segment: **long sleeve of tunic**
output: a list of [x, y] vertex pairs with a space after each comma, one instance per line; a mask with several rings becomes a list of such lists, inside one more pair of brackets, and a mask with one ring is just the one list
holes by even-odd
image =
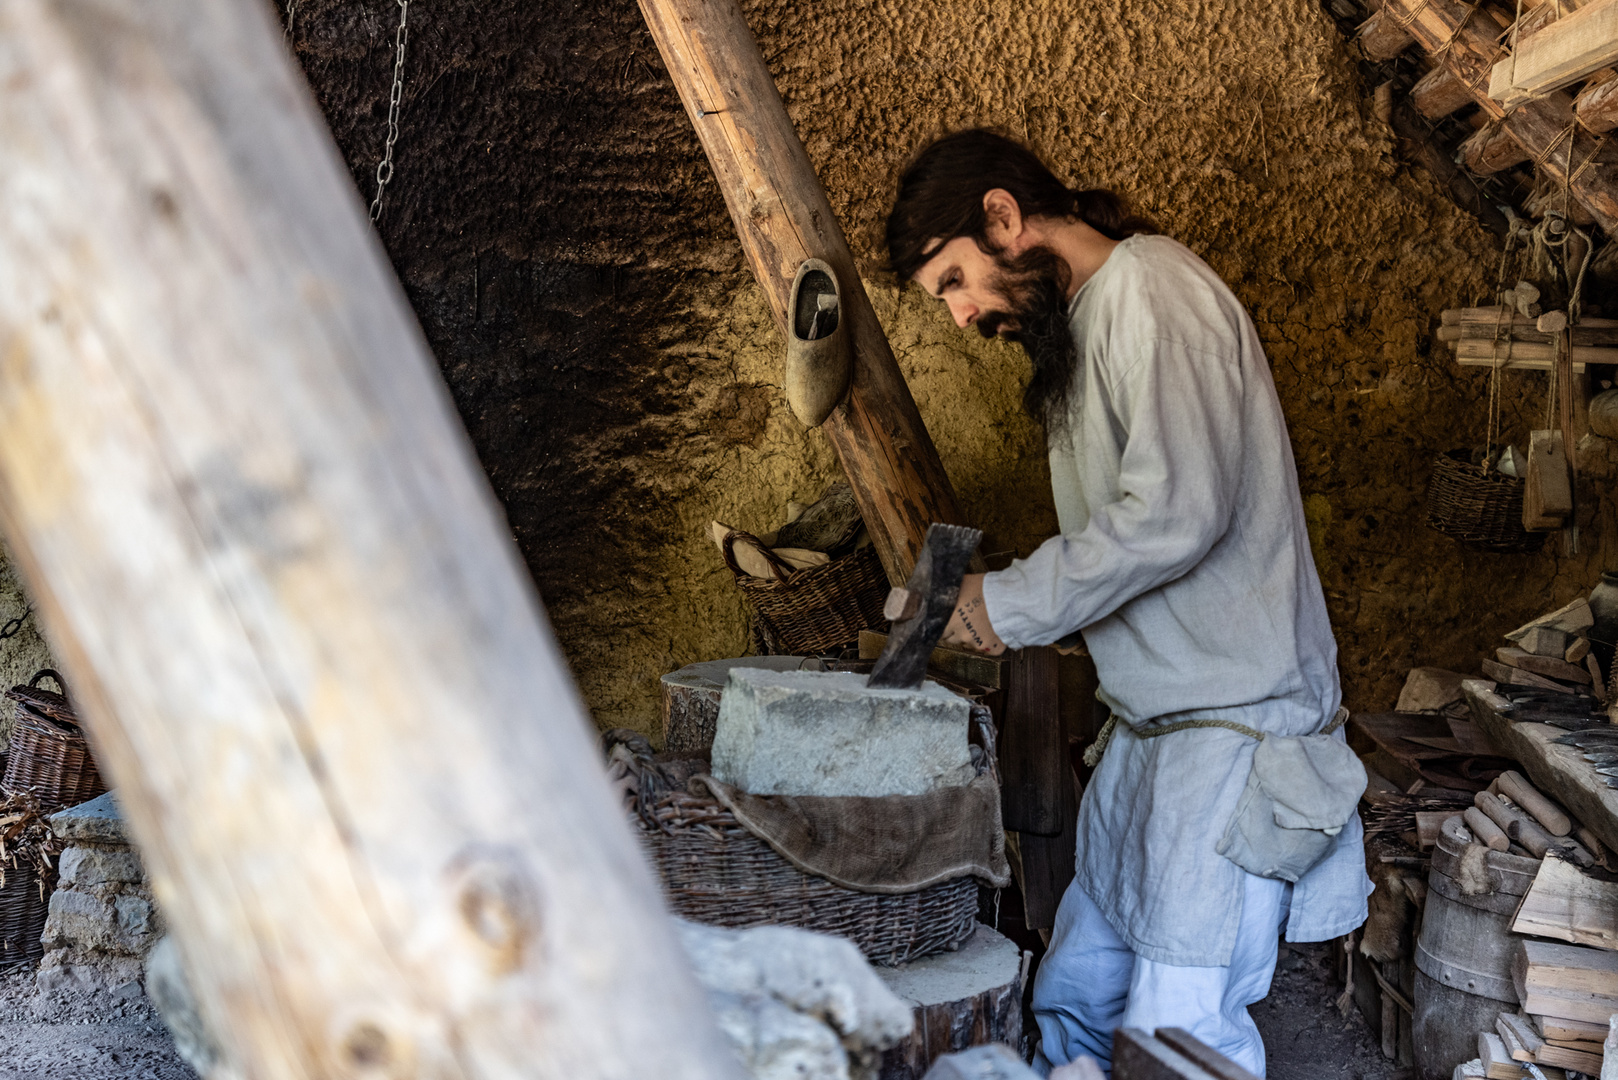
[[[1163, 963], [1206, 966], [1228, 963], [1240, 912], [1240, 869], [1214, 852], [1247, 778], [1254, 742], [1232, 731], [1199, 729], [1143, 740], [1136, 731], [1180, 719], [1226, 719], [1280, 735], [1310, 734], [1323, 728], [1340, 704], [1335, 645], [1309, 546], [1291, 446], [1266, 359], [1252, 322], [1233, 294], [1199, 258], [1174, 240], [1142, 236], [1124, 241], [1072, 300], [1069, 320], [1079, 355], [1065, 426], [1050, 441], [1051, 474], [1061, 533], [983, 584], [987, 613], [998, 634], [1012, 647], [1050, 642], [1081, 629], [1100, 674], [1100, 697], [1123, 723], [1081, 804], [1078, 881], [1135, 951]], [[1318, 940], [1346, 932], [1363, 921], [1368, 890], [1357, 818], [1344, 829], [1332, 854], [1296, 884], [1287, 933], [1292, 940]]]

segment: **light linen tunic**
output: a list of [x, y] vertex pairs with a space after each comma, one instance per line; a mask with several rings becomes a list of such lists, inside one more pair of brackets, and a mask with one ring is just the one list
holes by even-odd
[[[1171, 238], [1138, 235], [1122, 242], [1072, 300], [1069, 323], [1079, 352], [1067, 427], [1050, 445], [1051, 482], [1062, 533], [983, 583], [987, 615], [1008, 647], [1051, 643], [1081, 628], [1100, 676], [1100, 697], [1121, 721], [1080, 807], [1077, 881], [1136, 954], [1174, 966], [1228, 965], [1240, 920], [1243, 871], [1215, 851], [1243, 790], [1256, 742], [1228, 729], [1195, 729], [1142, 740], [1132, 729], [1190, 718], [1228, 719], [1271, 734], [1310, 735], [1327, 725], [1340, 704], [1335, 645], [1310, 549], [1291, 447], [1273, 380], [1254, 326], [1237, 299], [1204, 262]], [[1295, 884], [1287, 926], [1288, 941], [1317, 941], [1344, 934], [1363, 923], [1371, 884], [1365, 873], [1361, 827], [1356, 813], [1340, 833], [1330, 854]]]

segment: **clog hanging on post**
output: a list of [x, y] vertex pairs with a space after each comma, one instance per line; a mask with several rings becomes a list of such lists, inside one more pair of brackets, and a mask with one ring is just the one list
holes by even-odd
[[785, 377], [786, 396], [796, 417], [808, 427], [819, 427], [847, 394], [852, 370], [852, 355], [849, 335], [843, 314], [841, 290], [833, 269], [821, 259], [807, 259], [800, 266], [792, 286], [788, 308], [788, 341]]

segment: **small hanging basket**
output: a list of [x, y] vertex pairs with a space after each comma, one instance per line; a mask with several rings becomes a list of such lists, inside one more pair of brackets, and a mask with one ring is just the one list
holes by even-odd
[[[725, 561], [754, 612], [753, 648], [762, 654], [815, 656], [857, 640], [861, 630], [882, 628], [887, 624], [882, 612], [889, 585], [873, 546], [867, 546], [820, 566], [794, 570], [748, 533], [733, 531], [725, 537], [722, 548]], [[777, 579], [758, 578], [743, 572], [736, 559], [733, 546], [740, 541], [753, 542], [781, 577]]]
[[[31, 794], [45, 809], [58, 809], [90, 800], [107, 791], [59, 675], [47, 668], [37, 673], [27, 686], [15, 686], [5, 695], [17, 703], [16, 717], [11, 730], [9, 751], [0, 789], [5, 795]], [[46, 676], [55, 680], [65, 693], [54, 693], [37, 687]]]
[[1525, 480], [1493, 471], [1485, 472], [1471, 461], [1468, 451], [1454, 450], [1436, 457], [1427, 496], [1426, 522], [1430, 527], [1453, 538], [1470, 550], [1503, 553], [1526, 553], [1540, 550], [1547, 533], [1526, 531], [1522, 525]]

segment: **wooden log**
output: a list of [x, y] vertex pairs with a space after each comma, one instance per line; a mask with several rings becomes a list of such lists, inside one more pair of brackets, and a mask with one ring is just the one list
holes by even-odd
[[1379, 62], [1390, 60], [1412, 45], [1414, 41], [1408, 31], [1398, 23], [1397, 19], [1384, 10], [1375, 12], [1359, 26], [1354, 37], [1367, 59]]
[[1551, 836], [1566, 837], [1573, 831], [1573, 823], [1562, 809], [1543, 795], [1514, 770], [1508, 770], [1500, 775], [1494, 782], [1498, 790], [1528, 814]]
[[1019, 1046], [1021, 1037], [1023, 979], [1026, 975], [1024, 956], [1014, 942], [981, 923], [961, 949], [895, 967], [875, 967], [875, 972], [893, 993], [912, 1006], [916, 1024], [910, 1037], [883, 1054], [879, 1075], [882, 1080], [920, 1080], [940, 1056], [994, 1041]]
[[780, 671], [797, 670], [809, 662], [814, 670], [823, 670], [823, 665], [808, 656], [754, 656], [697, 662], [660, 677], [664, 750], [682, 754], [705, 755], [711, 750], [722, 694], [731, 670], [740, 667]]
[[1600, 134], [1618, 127], [1618, 69], [1609, 68], [1595, 74], [1574, 98], [1573, 109], [1575, 118], [1585, 129], [1593, 134]]
[[[1464, 340], [1452, 344], [1458, 365], [1472, 367], [1494, 367], [1503, 370], [1521, 370], [1542, 371], [1549, 370], [1554, 364], [1553, 346], [1505, 341], [1496, 343]], [[1618, 349], [1574, 346], [1571, 351], [1573, 372], [1581, 375], [1588, 364], [1618, 364]]]
[[251, 0], [14, 0], [0, 6], [0, 515], [159, 898], [207, 1026], [228, 1050], [220, 1072], [262, 1080], [350, 1076], [740, 1077], [740, 1066], [714, 1026], [599, 764], [591, 726], [502, 515], [344, 163], [268, 8]]
[[1489, 94], [1508, 108], [1567, 86], [1602, 68], [1618, 62], [1618, 0], [1595, 0], [1542, 28], [1516, 37], [1511, 55], [1495, 64], [1491, 72]]
[[824, 259], [838, 276], [855, 357], [850, 394], [824, 424], [892, 586], [905, 584], [931, 522], [965, 524], [959, 503], [859, 277], [844, 234], [795, 131], [737, 0], [641, 0], [640, 8], [714, 171], [749, 262], [784, 336], [791, 283], [804, 259]]
[[[1538, 330], [1533, 322], [1526, 322], [1496, 325], [1492, 322], [1469, 322], [1440, 326], [1436, 335], [1439, 340], [1447, 343], [1461, 341], [1491, 341], [1496, 340], [1547, 345], [1552, 343], [1556, 335], [1550, 332]], [[1599, 327], [1580, 325], [1572, 329], [1574, 346], [1618, 346], [1618, 327]]]
[[1522, 812], [1506, 805], [1496, 796], [1486, 792], [1478, 792], [1474, 797], [1475, 806], [1498, 825], [1511, 841], [1521, 845], [1535, 858], [1543, 859], [1551, 845], [1551, 838]]
[[1530, 156], [1506, 128], [1502, 122], [1492, 122], [1476, 131], [1461, 144], [1460, 155], [1467, 168], [1476, 175], [1491, 175], [1528, 160]]
[[1510, 842], [1505, 833], [1495, 822], [1475, 806], [1464, 810], [1463, 818], [1466, 825], [1476, 839], [1491, 849], [1502, 852], [1508, 850]]
[[1413, 85], [1409, 93], [1410, 101], [1418, 113], [1430, 120], [1441, 119], [1473, 103], [1473, 98], [1464, 83], [1447, 67], [1438, 66], [1429, 71]]
[[1506, 119], [1506, 127], [1549, 177], [1558, 183], [1570, 181], [1571, 193], [1589, 210], [1598, 224], [1609, 232], [1618, 231], [1618, 147], [1599, 142], [1581, 127], [1568, 134], [1573, 102], [1567, 94], [1559, 92], [1522, 104], [1507, 117], [1505, 108], [1486, 93], [1490, 68], [1504, 55], [1489, 19], [1476, 18], [1477, 7], [1458, 0], [1387, 0], [1384, 12], [1406, 26], [1413, 39], [1462, 81], [1489, 119]]

